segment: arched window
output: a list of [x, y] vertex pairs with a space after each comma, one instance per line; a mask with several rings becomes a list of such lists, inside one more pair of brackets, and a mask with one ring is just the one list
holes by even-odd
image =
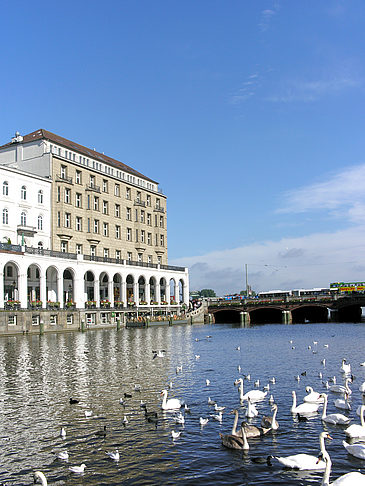
[[40, 190], [38, 192], [38, 202], [39, 204], [43, 204], [43, 192], [44, 191]]
[[38, 218], [38, 230], [42, 230], [43, 228], [43, 219], [41, 215], [39, 215]]
[[5, 181], [3, 183], [3, 195], [8, 196], [8, 183], [9, 182]]
[[27, 217], [26, 212], [23, 211], [21, 214], [21, 224], [22, 226], [26, 226], [27, 221]]
[[3, 224], [8, 224], [8, 209], [4, 208], [6, 209], [3, 209]]
[[22, 186], [21, 189], [21, 198], [22, 200], [26, 200], [26, 186]]

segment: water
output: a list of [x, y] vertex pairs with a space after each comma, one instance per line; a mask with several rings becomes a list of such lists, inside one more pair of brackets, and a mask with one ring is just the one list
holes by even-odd
[[[299, 485], [320, 484], [322, 472], [298, 472], [285, 470], [275, 461], [272, 467], [251, 461], [258, 456], [295, 454], [301, 452], [317, 454], [319, 448], [318, 435], [326, 427], [334, 439], [326, 444], [332, 460], [332, 481], [342, 474], [357, 469], [365, 473], [365, 462], [348, 455], [342, 445], [345, 435], [341, 427], [323, 426], [319, 415], [306, 422], [299, 422], [290, 412], [292, 390], [296, 390], [299, 402], [303, 401], [305, 386], [310, 385], [317, 391], [326, 391], [318, 375], [321, 370], [325, 378], [336, 375], [338, 384], [344, 382], [339, 371], [343, 356], [351, 363], [355, 380], [352, 386], [352, 409], [349, 413], [353, 423], [360, 423], [355, 409], [362, 402], [358, 388], [365, 379], [365, 367], [359, 366], [365, 359], [365, 324], [306, 324], [302, 325], [265, 325], [247, 329], [226, 325], [184, 326], [121, 330], [104, 330], [76, 333], [7, 337], [0, 338], [0, 482], [8, 485], [27, 485], [33, 483], [33, 471], [44, 471], [50, 485], [190, 485], [203, 484], [266, 485]], [[240, 406], [237, 389], [233, 384], [238, 377], [251, 373], [251, 382], [245, 381], [245, 392], [254, 387], [254, 381], [260, 378], [260, 389], [274, 376], [277, 384], [270, 384], [270, 391], [278, 405], [279, 430], [262, 438], [251, 439], [248, 453], [226, 449], [220, 443], [219, 432], [230, 433], [234, 417], [227, 412], [236, 407], [240, 410], [240, 423], [246, 409]], [[175, 424], [172, 413], [160, 413], [160, 390], [169, 388], [169, 397], [178, 397], [189, 404], [191, 413], [185, 415], [185, 426]], [[149, 410], [158, 410], [161, 420], [157, 427], [146, 421], [140, 405], [141, 400], [146, 402]], [[208, 404], [208, 396], [227, 408], [221, 424], [209, 416], [215, 412]], [[271, 415], [270, 403], [266, 399], [256, 405], [261, 415], [251, 423], [259, 425], [263, 414]], [[72, 474], [68, 468], [83, 463], [87, 466], [83, 475]], [[119, 448], [120, 462], [114, 462], [104, 454]], [[56, 458], [55, 453], [67, 449], [70, 456], [68, 463]], [[330, 393], [328, 413], [343, 412], [335, 409], [333, 402], [337, 395]], [[125, 393], [132, 394], [125, 409], [118, 402]], [[153, 359], [153, 350], [166, 349], [166, 357]], [[182, 436], [173, 442], [170, 430], [182, 430]], [[203, 429], [199, 424], [199, 416], [211, 418]], [[108, 430], [105, 438], [94, 435], [105, 426]], [[65, 427], [67, 434], [65, 440], [60, 437], [60, 427]], [[69, 405], [70, 396], [79, 399], [79, 404]], [[93, 417], [85, 418], [84, 410], [93, 410]], [[134, 391], [134, 384], [141, 384], [141, 392]], [[182, 366], [182, 372], [176, 372], [176, 366]], [[129, 423], [123, 426], [124, 414]], [[299, 374], [301, 379], [298, 383], [294, 377]], [[325, 367], [320, 363], [324, 357], [326, 361]], [[206, 378], [212, 382], [206, 387]]]

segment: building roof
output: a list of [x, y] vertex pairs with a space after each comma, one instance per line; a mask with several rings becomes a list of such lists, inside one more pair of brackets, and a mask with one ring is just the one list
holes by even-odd
[[23, 136], [23, 140], [20, 142], [10, 142], [1, 146], [0, 149], [12, 146], [15, 143], [28, 143], [37, 140], [45, 139], [62, 146], [70, 150], [76, 151], [86, 156], [112, 166], [138, 177], [141, 177], [153, 183], [158, 184], [157, 182], [149, 178], [127, 165], [117, 160], [91, 149], [71, 141], [53, 133], [43, 129], [40, 129]]

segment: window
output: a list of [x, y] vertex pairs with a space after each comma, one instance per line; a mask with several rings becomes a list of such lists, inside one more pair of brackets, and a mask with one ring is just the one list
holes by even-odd
[[87, 221], [87, 232], [90, 233], [91, 231], [91, 225], [90, 218], [88, 218]]
[[139, 210], [135, 209], [135, 221], [138, 222], [138, 211]]
[[146, 202], [147, 206], [151, 206], [151, 197], [152, 196], [148, 195], [146, 197]]
[[57, 202], [60, 202], [61, 198], [61, 188], [59, 185], [57, 188]]
[[76, 220], [76, 231], [82, 231], [82, 217], [78, 217], [77, 215]]
[[145, 230], [141, 230], [141, 242], [144, 243], [145, 243]]
[[76, 253], [78, 254], [82, 254], [82, 244], [76, 244]]
[[126, 237], [127, 241], [132, 241], [132, 232], [131, 228], [127, 228], [127, 235]]
[[138, 242], [138, 229], [136, 229], [135, 232], [135, 241]]
[[143, 223], [145, 222], [145, 211], [143, 210], [141, 210], [140, 218], [140, 222]]
[[60, 227], [61, 225], [61, 213], [59, 212], [57, 212], [57, 226]]
[[18, 316], [14, 315], [9, 315], [8, 318], [8, 325], [11, 326], [15, 326], [17, 324], [16, 317]]
[[8, 224], [8, 209], [4, 208], [6, 209], [3, 209], [3, 224]]
[[94, 233], [99, 233], [99, 220], [94, 220]]
[[81, 193], [76, 193], [75, 202], [75, 206], [79, 208], [83, 207], [82, 206], [82, 197]]
[[23, 185], [21, 188], [21, 198], [22, 200], [26, 200], [26, 186]]
[[164, 217], [162, 216], [160, 216], [160, 219], [159, 224], [161, 228], [164, 228]]
[[43, 219], [41, 215], [39, 215], [38, 218], [38, 230], [42, 230], [43, 228]]
[[137, 191], [137, 195], [136, 198], [137, 202], [141, 202], [141, 192], [139, 191]]
[[147, 215], [147, 225], [151, 226], [151, 215], [149, 212]]
[[143, 261], [142, 257], [142, 253], [138, 253], [138, 262], [142, 262]]
[[71, 226], [71, 213], [65, 213], [65, 226], [66, 228], [70, 228]]
[[104, 180], [103, 178], [102, 187], [103, 192], [107, 193], [108, 191], [108, 182], [105, 178]]
[[95, 245], [91, 245], [90, 248], [90, 255], [93, 257], [97, 256], [96, 255], [96, 247]]
[[109, 229], [108, 227], [108, 223], [104, 222], [103, 225], [103, 236], [107, 237], [109, 233], [108, 229]]
[[115, 254], [115, 258], [118, 260], [121, 260], [121, 250], [116, 250]]
[[87, 198], [87, 209], [90, 209], [90, 195], [88, 195]]
[[38, 202], [39, 204], [43, 204], [43, 192], [44, 191], [40, 190], [38, 192]]
[[103, 252], [104, 258], [109, 258], [109, 250], [108, 248], [104, 248]]
[[99, 197], [95, 196], [94, 199], [94, 209], [95, 211], [99, 211]]
[[50, 324], [53, 325], [57, 325], [57, 314], [53, 314], [55, 315], [50, 315]]
[[103, 204], [103, 211], [102, 209], [103, 214], [106, 214], [107, 216], [108, 212], [108, 201], [105, 201], [104, 199]]
[[65, 252], [64, 253], [68, 252], [68, 242], [64, 241], [61, 241], [61, 252]]
[[21, 226], [26, 226], [27, 222], [27, 217], [26, 212], [23, 211], [21, 214]]
[[156, 208], [159, 209], [160, 207], [160, 199], [158, 198], [156, 198]]
[[157, 260], [158, 258], [158, 264], [161, 264], [162, 262], [161, 256], [158, 256]]
[[7, 271], [6, 273], [7, 277], [13, 277], [13, 268], [10, 266], [7, 267]]
[[43, 251], [43, 242], [41, 241], [39, 241], [37, 247], [38, 245], [38, 249], [40, 253]]
[[76, 184], [81, 184], [82, 182], [82, 172], [80, 170], [76, 170], [76, 174], [75, 181]]
[[66, 320], [67, 324], [68, 325], [72, 325], [73, 323], [73, 315], [71, 314], [67, 314]]
[[160, 235], [160, 246], [164, 246], [164, 235]]
[[158, 218], [156, 214], [155, 216], [155, 227], [159, 226], [158, 225]]
[[91, 187], [95, 187], [95, 177], [94, 175], [90, 175], [90, 185]]
[[65, 165], [61, 165], [60, 172], [60, 177], [63, 179], [65, 179], [67, 174], [67, 167]]
[[147, 261], [149, 264], [152, 263], [152, 257], [153, 256], [149, 255], [148, 254]]
[[115, 184], [115, 188], [114, 193], [115, 196], [120, 197], [120, 184]]
[[131, 208], [126, 208], [126, 219], [129, 221], [131, 221]]
[[147, 244], [150, 245], [152, 244], [152, 234], [150, 233], [148, 233], [147, 238]]
[[71, 190], [69, 188], [65, 188], [65, 190], [64, 199], [65, 203], [70, 204], [71, 200]]
[[132, 261], [132, 253], [131, 252], [127, 252], [127, 259], [128, 261]]
[[8, 196], [8, 183], [9, 182], [5, 181], [3, 183], [3, 194], [4, 196]]
[[115, 235], [116, 239], [120, 239], [121, 237], [121, 227], [118, 225], [116, 225], [115, 228]]
[[126, 190], [126, 199], [131, 200], [131, 189], [127, 187]]
[[115, 217], [121, 218], [120, 217], [120, 206], [119, 204], [115, 204]]

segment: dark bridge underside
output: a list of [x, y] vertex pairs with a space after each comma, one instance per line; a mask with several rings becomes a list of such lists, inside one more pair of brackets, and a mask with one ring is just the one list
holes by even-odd
[[[327, 306], [313, 305], [296, 307], [291, 310], [292, 320], [293, 323], [322, 323], [329, 321], [328, 310]], [[264, 307], [249, 311], [250, 319], [251, 324], [278, 323], [283, 323], [282, 309], [273, 307]], [[337, 312], [331, 319], [339, 322], [361, 322], [362, 308], [358, 305], [340, 307]], [[215, 323], [240, 323], [241, 315], [241, 309], [230, 309], [214, 310], [214, 319]]]

